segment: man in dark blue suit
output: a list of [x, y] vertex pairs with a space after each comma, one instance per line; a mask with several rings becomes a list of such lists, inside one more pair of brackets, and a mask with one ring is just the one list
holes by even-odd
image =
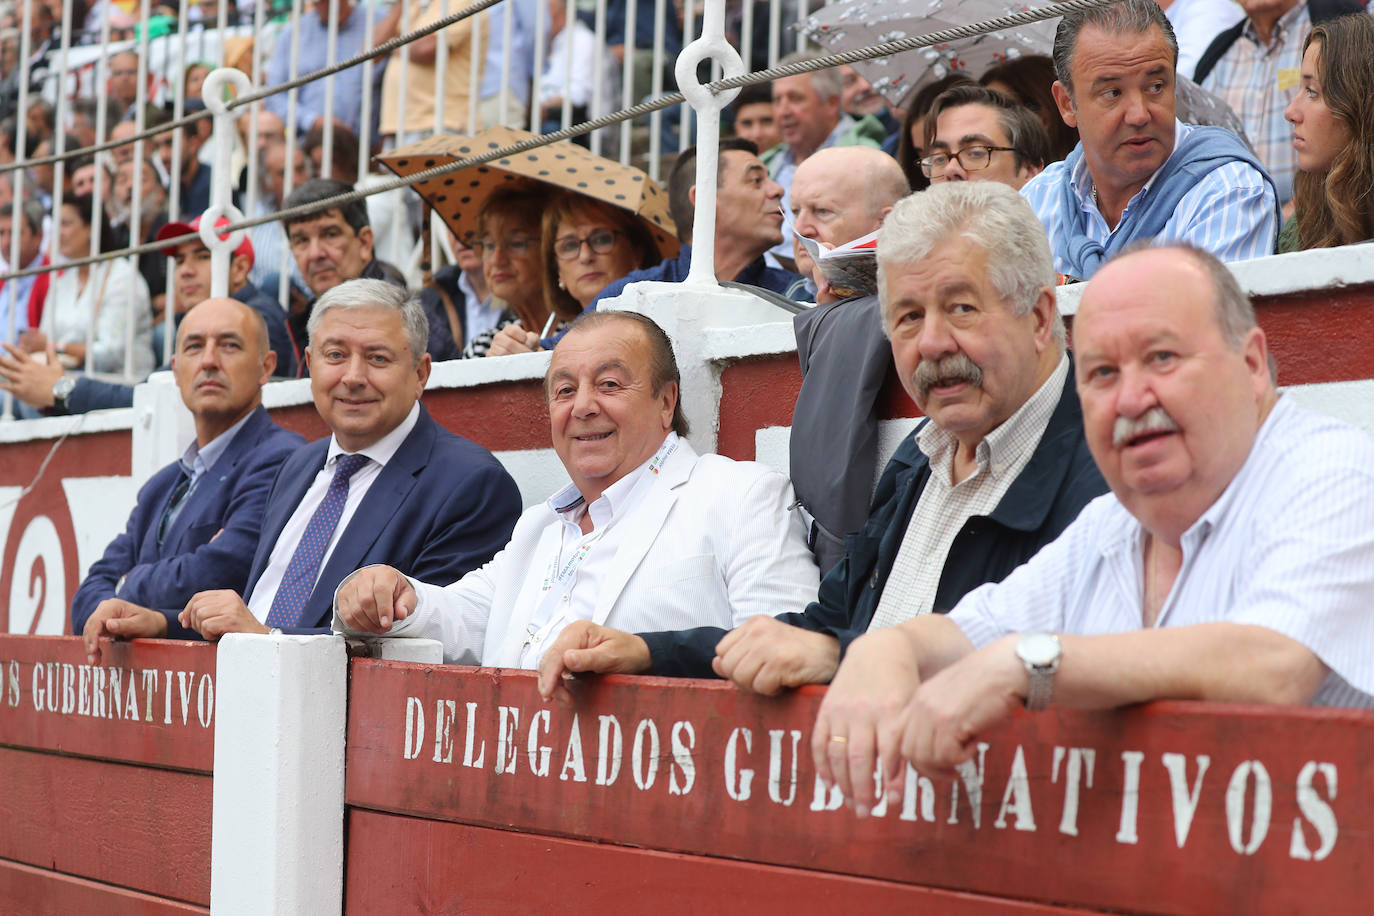
[[423, 580], [449, 583], [486, 562], [507, 542], [522, 506], [516, 484], [490, 452], [441, 428], [418, 402], [431, 368], [426, 348], [428, 323], [420, 304], [405, 291], [380, 280], [358, 279], [336, 285], [317, 300], [307, 325], [310, 343], [306, 356], [316, 407], [334, 434], [297, 451], [282, 467], [272, 487], [246, 589], [205, 591], [190, 599], [179, 619], [209, 640], [230, 632], [328, 633], [335, 589], [348, 574], [363, 566], [385, 563]]
[[271, 376], [275, 363], [264, 322], [256, 311], [232, 299], [208, 299], [189, 311], [179, 330], [173, 369], [183, 399], [195, 419], [196, 437], [180, 460], [158, 471], [142, 488], [126, 529], [91, 568], [71, 603], [73, 632], [84, 633], [90, 654], [94, 655], [99, 635], [195, 637], [177, 623], [176, 616], [193, 594], [208, 587], [239, 588], [246, 582], [270, 486], [282, 461], [305, 441], [275, 425], [261, 406], [261, 387]]

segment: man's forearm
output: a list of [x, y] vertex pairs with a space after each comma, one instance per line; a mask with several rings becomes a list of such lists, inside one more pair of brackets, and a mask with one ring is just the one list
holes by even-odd
[[896, 628], [908, 639], [920, 678], [923, 682], [975, 651], [975, 647], [955, 622], [943, 614], [924, 614], [903, 623]]
[[1299, 704], [1311, 701], [1329, 671], [1317, 656], [1299, 642], [1266, 627], [1226, 623], [1211, 623], [1095, 636], [1062, 636], [1063, 654], [1053, 687], [1052, 703], [1083, 708], [1109, 708], [1160, 699], [1185, 699], [1236, 702]]

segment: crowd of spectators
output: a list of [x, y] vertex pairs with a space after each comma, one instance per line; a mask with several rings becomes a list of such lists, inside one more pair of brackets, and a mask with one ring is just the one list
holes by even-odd
[[[788, 298], [826, 303], [837, 298], [792, 229], [829, 248], [844, 244], [819, 208], [791, 199], [795, 173], [817, 151], [839, 149], [854, 167], [877, 176], [864, 146], [894, 157], [913, 192], [947, 181], [998, 181], [1022, 191], [1044, 223], [1061, 281], [1086, 280], [1115, 252], [1141, 239], [1184, 241], [1231, 261], [1308, 247], [1354, 243], [1374, 236], [1368, 66], [1322, 66], [1327, 61], [1369, 61], [1374, 23], [1355, 0], [1287, 1], [1243, 7], [1244, 17], [1212, 37], [1173, 32], [1214, 27], [1215, 19], [1182, 3], [1129, 2], [1060, 24], [1054, 57], [1024, 56], [974, 76], [957, 72], [918, 88], [901, 107], [890, 105], [852, 66], [787, 77], [743, 91], [726, 113], [736, 135], [720, 146], [714, 248], [716, 276]], [[402, 191], [376, 195], [312, 221], [256, 226], [241, 249], [252, 291], [280, 301], [291, 345], [278, 349], [277, 374], [304, 373], [310, 303], [330, 287], [353, 277], [378, 277], [419, 291], [433, 325], [427, 350], [435, 360], [524, 352], [552, 345], [577, 315], [637, 280], [682, 280], [691, 265], [695, 148], [676, 156], [666, 188], [681, 246], [666, 251], [646, 241], [633, 214], [545, 184], [519, 181], [481, 204], [475, 234], [443, 237], [441, 263], [425, 271], [419, 199]], [[324, 81], [301, 87], [289, 126], [287, 95], [277, 94], [238, 117], [235, 200], [253, 217], [377, 182], [359, 135], [371, 136], [368, 153], [444, 131], [467, 132], [474, 107], [512, 123], [528, 118], [532, 98], [550, 130], [563, 106], [587, 117], [592, 68], [624, 59], [623, 4], [608, 10], [612, 50], [599, 51], [587, 25], [556, 0], [543, 12], [525, 3], [458, 24], [378, 61], [368, 88], [359, 66], [340, 73], [328, 106]], [[172, 325], [209, 290], [170, 274], [168, 256], [150, 250], [129, 270], [121, 260], [21, 279], [0, 295], [9, 388], [21, 396], [20, 415], [71, 408], [45, 388], [70, 389], [66, 371], [140, 379], [166, 358], [167, 299], [174, 305]], [[166, 237], [164, 230], [196, 221], [210, 199], [210, 118], [199, 119], [136, 144], [69, 159], [60, 173], [51, 163], [29, 167], [15, 208], [16, 172], [0, 180], [0, 200], [17, 218], [19, 267], [37, 267]], [[17, 150], [19, 111], [0, 124], [0, 160], [91, 146], [102, 114], [114, 141], [167, 123], [171, 106], [139, 88], [140, 46], [135, 42], [107, 58], [103, 91], [66, 100], [62, 125], [50, 100], [35, 90], [23, 115], [25, 149]], [[320, 0], [260, 50], [268, 86], [290, 78], [290, 49], [298, 47], [297, 73], [324, 66], [329, 4]], [[1236, 110], [1246, 135], [1176, 121], [1172, 76], [1177, 61]], [[513, 46], [525, 47], [539, 19], [545, 27], [547, 72], [533, 97], [526, 62], [495, 55], [508, 28]], [[438, 5], [397, 2], [377, 16], [374, 43], [434, 20]], [[33, 5], [31, 74], [50, 61], [57, 22], [47, 4]], [[357, 52], [366, 43], [365, 12], [344, 1], [338, 8], [338, 58]], [[189, 114], [205, 107], [195, 95], [210, 67], [193, 61], [169, 77]], [[124, 23], [117, 5], [76, 10], [88, 40], [107, 14], [116, 29]], [[18, 13], [0, 9], [0, 51], [12, 46]], [[481, 86], [469, 85], [471, 48], [486, 41]], [[5, 53], [6, 88], [17, 91], [17, 55]], [[446, 92], [434, 93], [436, 62], [447, 58]], [[362, 96], [371, 92], [375, 124], [361, 125]], [[602, 86], [613, 105], [617, 67], [607, 66]], [[229, 6], [228, 23], [248, 22], [251, 6]], [[1144, 62], [1124, 70], [1118, 63], [1129, 50]], [[196, 7], [203, 28], [219, 13]]]
[[[332, 110], [315, 86], [290, 113], [279, 100], [239, 117], [240, 198], [253, 214], [299, 211], [247, 234], [231, 253], [228, 298], [210, 298], [210, 251], [197, 239], [152, 254], [12, 280], [0, 297], [16, 336], [4, 342], [0, 377], [27, 410], [56, 413], [132, 403], [129, 385], [160, 362], [152, 319], [174, 313], [171, 370], [197, 430], [184, 455], [148, 481], [126, 526], [76, 593], [71, 619], [95, 660], [105, 637], [338, 632], [441, 640], [448, 662], [538, 668], [543, 696], [576, 703], [569, 679], [587, 671], [723, 677], [755, 693], [830, 682], [811, 740], [817, 768], [864, 812], [897, 787], [901, 760], [941, 775], [969, 758], [980, 735], [1020, 706], [1112, 707], [1164, 697], [1374, 706], [1369, 602], [1374, 596], [1374, 444], [1365, 433], [1305, 411], [1280, 391], [1265, 335], [1225, 262], [1374, 238], [1374, 18], [1334, 0], [1246, 4], [1224, 32], [1197, 0], [1121, 0], [1063, 17], [1051, 57], [1010, 60], [983, 74], [947, 76], [892, 107], [852, 67], [795, 75], [738, 95], [717, 154], [714, 237], [696, 235], [696, 147], [673, 162], [665, 190], [676, 238], [658, 236], [641, 212], [530, 178], [499, 182], [472, 205], [473, 231], [444, 238], [453, 262], [413, 277], [395, 257], [423, 237], [412, 194], [337, 200], [367, 183], [362, 71], [340, 74]], [[716, 276], [793, 311], [802, 375], [787, 475], [692, 449], [672, 342], [649, 317], [597, 306], [637, 281], [683, 281], [695, 246], [710, 246]], [[195, 231], [209, 198], [203, 120], [149, 144], [56, 170], [31, 169], [0, 239], [25, 267]], [[587, 57], [625, 61], [645, 80], [637, 42], [601, 53], [560, 0], [553, 0], [549, 80], [473, 84], [463, 57], [486, 28], [525, 28], [527, 6], [444, 32], [376, 71], [382, 145], [475, 128], [466, 114], [490, 101], [519, 118], [590, 106]], [[420, 402], [434, 362], [552, 349], [544, 385], [552, 446], [571, 483], [522, 511], [514, 482], [490, 452], [445, 430]], [[274, 376], [306, 376], [327, 437], [304, 446], [263, 410], [261, 388]], [[1247, 135], [1177, 119], [1174, 86], [1184, 47], [1193, 74], [1234, 106]], [[8, 157], [86, 144], [90, 107], [72, 105], [67, 125], [39, 98], [23, 115], [28, 143]], [[901, 442], [872, 490], [883, 388], [893, 373], [924, 420]], [[126, 83], [138, 57], [112, 56], [106, 95], [126, 109], [110, 134], [167, 119]], [[327, 4], [318, 2], [285, 32], [319, 66]], [[871, 276], [836, 274], [829, 249], [872, 242]], [[433, 17], [433, 7], [401, 0], [378, 23], [384, 38]], [[1070, 348], [1055, 288], [1086, 282]], [[339, 0], [341, 57], [362, 46], [358, 8]], [[444, 93], [423, 92], [441, 55], [455, 75]], [[267, 80], [285, 79], [278, 38]]]

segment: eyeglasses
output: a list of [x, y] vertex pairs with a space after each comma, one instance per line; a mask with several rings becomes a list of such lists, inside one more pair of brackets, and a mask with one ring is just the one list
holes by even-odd
[[984, 145], [972, 145], [963, 148], [953, 154], [935, 153], [921, 160], [922, 173], [927, 177], [936, 177], [942, 175], [952, 159], [956, 160], [961, 168], [967, 171], [976, 171], [988, 168], [990, 164], [991, 154], [996, 151], [1014, 151], [1013, 148]]
[[503, 249], [512, 255], [519, 257], [526, 255], [535, 244], [537, 240], [529, 237], [516, 237], [498, 240], [489, 237], [476, 240], [471, 244], [471, 248], [480, 256], [488, 254], [494, 254], [498, 247]]
[[580, 255], [584, 242], [594, 254], [608, 254], [614, 249], [618, 237], [622, 235], [621, 231], [602, 229], [597, 229], [584, 238], [578, 238], [574, 236], [564, 236], [557, 239], [554, 245], [554, 253], [558, 259], [566, 261], [575, 259]]

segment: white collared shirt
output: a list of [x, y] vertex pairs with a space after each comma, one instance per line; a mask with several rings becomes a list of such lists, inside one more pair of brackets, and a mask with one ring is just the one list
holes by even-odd
[[372, 459], [351, 477], [345, 505], [321, 560], [316, 576], [325, 569], [336, 546], [370, 487], [416, 425], [420, 410], [418, 400], [400, 424], [371, 445], [354, 453], [345, 452], [335, 437], [331, 437], [327, 459], [286, 524], [273, 547], [268, 563], [246, 603], [249, 609], [259, 621], [265, 621], [283, 577], [312, 517], [323, 501], [334, 476], [339, 457], [346, 454], [360, 454]]
[[1060, 400], [1069, 367], [1068, 357], [1063, 355], [1049, 377], [1024, 404], [976, 446], [976, 470], [957, 484], [952, 483], [952, 465], [959, 442], [952, 434], [928, 422], [917, 435], [918, 446], [929, 457], [930, 475], [919, 497], [869, 629], [875, 629], [896, 624], [933, 610], [934, 600], [953, 540], [971, 517], [988, 515], [995, 509], [1033, 455]]
[[[603, 585], [625, 536], [627, 526], [620, 524], [641, 503], [661, 465], [680, 447], [677, 433], [670, 432], [654, 456], [603, 491], [602, 495], [589, 506], [572, 483], [551, 497], [547, 503], [558, 519], [559, 536], [554, 543], [556, 551], [533, 556], [529, 574], [542, 576], [537, 603], [526, 629], [527, 637], [521, 648], [519, 667], [536, 669], [544, 649], [574, 620], [591, 620]], [[591, 515], [593, 531], [583, 534], [579, 524], [585, 513]]]
[[[1222, 494], [1181, 537], [1183, 563], [1154, 625], [1169, 628], [1217, 621], [1265, 626], [1308, 647], [1332, 671], [1312, 702], [1319, 705], [1374, 706], [1374, 468], [1374, 440], [1360, 430], [1304, 410], [1283, 395], [1267, 417], [1243, 466]], [[1137, 631], [1142, 627], [1144, 527], [1109, 493], [1090, 503], [1063, 534], [1001, 583], [984, 585], [966, 595], [949, 615], [979, 648], [1009, 633], [1040, 631], [1089, 635]]]

